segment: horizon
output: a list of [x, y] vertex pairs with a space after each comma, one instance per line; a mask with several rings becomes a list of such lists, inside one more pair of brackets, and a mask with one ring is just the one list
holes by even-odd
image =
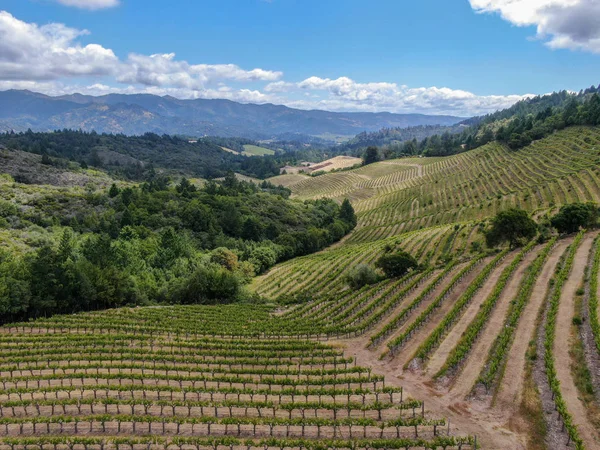
[[281, 105], [296, 109], [338, 112], [380, 112], [471, 117], [503, 109], [526, 97], [562, 90], [578, 90], [598, 83], [596, 75], [600, 70], [600, 26], [590, 19], [600, 8], [596, 0], [551, 0], [542, 5], [537, 1], [472, 0], [459, 2], [428, 0], [414, 4], [381, 0], [374, 7], [358, 0], [319, 2], [312, 0], [247, 0], [243, 2], [209, 0], [201, 5], [183, 0], [175, 0], [166, 7], [156, 0], [4, 0], [0, 13], [0, 90], [23, 89], [54, 96], [68, 95], [147, 94], [186, 99], [226, 99], [240, 103]]
[[[107, 97], [115, 95], [128, 97], [139, 96], [157, 97], [164, 99], [171, 99], [179, 101], [224, 101], [244, 105], [267, 106], [274, 106], [310, 112], [327, 112], [343, 114], [380, 114], [403, 115], [451, 117], [462, 119], [469, 119], [476, 116], [461, 116], [449, 114], [444, 114], [410, 113], [397, 113], [389, 111], [378, 111], [374, 112], [368, 111], [337, 111], [322, 109], [305, 109], [298, 107], [294, 108], [283, 104], [269, 103], [257, 103], [237, 101], [224, 98], [178, 98], [168, 94], [162, 95], [140, 92], [142, 93], [111, 93], [94, 95], [92, 94], [85, 94], [81, 92], [74, 92], [70, 94], [53, 95], [35, 91], [28, 89], [0, 89], [0, 93], [7, 92], [25, 92], [33, 94], [40, 95], [55, 99], [62, 99], [74, 96], [79, 96], [97, 98]], [[551, 94], [542, 94], [544, 96]]]

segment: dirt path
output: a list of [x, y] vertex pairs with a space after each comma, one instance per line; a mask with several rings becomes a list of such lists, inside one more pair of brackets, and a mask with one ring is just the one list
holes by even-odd
[[512, 300], [516, 297], [519, 291], [519, 287], [528, 267], [535, 259], [542, 247], [538, 247], [525, 256], [515, 272], [506, 285], [499, 298], [488, 322], [467, 359], [460, 374], [452, 388], [452, 395], [458, 399], [462, 399], [468, 395], [476, 382], [479, 375], [485, 364], [487, 356], [496, 338], [504, 326], [505, 319]]
[[513, 253], [502, 261], [493, 271], [480, 290], [476, 295], [476, 297], [463, 315], [443, 341], [439, 347], [434, 353], [427, 364], [426, 369], [426, 374], [433, 375], [439, 371], [445, 362], [449, 354], [470, 324], [480, 309], [481, 304], [483, 303], [493, 290], [499, 279], [503, 271], [516, 257], [516, 253]]
[[[454, 268], [447, 274], [436, 288], [423, 300], [419, 306], [409, 313], [404, 323], [384, 339], [377, 345], [372, 347], [374, 349], [379, 348], [383, 348], [399, 333], [404, 329], [413, 317], [417, 317], [429, 304], [431, 300], [435, 298], [444, 289], [446, 281], [451, 279], [465, 265], [461, 265]], [[380, 330], [390, 322], [391, 322], [398, 313], [407, 306], [420, 295], [427, 285], [434, 281], [436, 277], [440, 275], [440, 272], [429, 278], [426, 283], [412, 292], [409, 296], [392, 314], [389, 318], [383, 321], [371, 335], [375, 335]]]
[[442, 417], [449, 420], [451, 435], [472, 435], [477, 436], [479, 445], [486, 450], [527, 450], [525, 437], [512, 432], [505, 427], [506, 417], [492, 410], [482, 411], [471, 411], [467, 402], [456, 402], [442, 395], [434, 389], [424, 380], [416, 378], [407, 371], [406, 376], [401, 376], [402, 368], [397, 359], [391, 360], [378, 360], [378, 354], [365, 348], [365, 337], [350, 340], [337, 342], [344, 350], [346, 357], [355, 357], [358, 365], [373, 368], [373, 373], [385, 376], [386, 385], [398, 387], [402, 386], [405, 390], [406, 398], [424, 399], [427, 410], [433, 412], [436, 417]]
[[560, 240], [549, 256], [543, 269], [534, 286], [531, 298], [522, 313], [507, 360], [504, 376], [500, 385], [496, 401], [498, 405], [504, 407], [517, 408], [521, 401], [526, 354], [529, 343], [534, 336], [536, 321], [540, 307], [546, 297], [549, 281], [554, 274], [561, 256], [574, 239]]
[[[408, 344], [405, 344], [399, 353], [395, 358], [402, 367], [411, 360], [416, 349], [416, 346], [424, 341], [451, 309], [467, 287], [468, 287], [490, 261], [489, 259], [486, 259], [467, 275], [453, 288], [448, 296], [444, 299], [442, 303], [430, 316], [429, 320], [410, 337]], [[445, 285], [440, 285], [438, 296], [445, 287]]]
[[560, 388], [568, 409], [587, 448], [591, 449], [600, 447], [600, 434], [588, 420], [585, 406], [579, 398], [577, 389], [571, 373], [571, 358], [569, 354], [569, 345], [565, 342], [571, 334], [572, 319], [575, 313], [574, 308], [576, 293], [582, 282], [590, 251], [595, 235], [586, 235], [576, 253], [571, 273], [563, 288], [558, 311], [556, 329], [556, 337], [554, 345], [555, 365], [558, 378], [560, 382]]

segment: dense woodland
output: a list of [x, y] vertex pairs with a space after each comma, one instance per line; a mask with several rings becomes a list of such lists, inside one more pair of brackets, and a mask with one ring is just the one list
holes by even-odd
[[209, 182], [198, 188], [183, 177], [175, 186], [164, 176], [154, 172], [143, 184], [120, 188], [115, 185], [106, 190], [77, 195], [68, 192], [40, 198], [30, 204], [27, 209], [18, 208], [12, 201], [0, 200], [0, 228], [21, 229], [34, 225], [61, 230], [58, 246], [43, 241], [37, 249], [22, 255], [0, 250], [0, 314], [5, 321], [62, 313], [101, 309], [118, 306], [163, 303], [205, 303], [233, 301], [247, 296], [243, 286], [255, 275], [263, 272], [280, 261], [317, 251], [340, 239], [356, 225], [354, 211], [347, 200], [340, 206], [332, 200], [288, 201], [289, 191], [264, 182], [262, 186], [237, 180], [231, 171], [221, 183]]
[[441, 134], [436, 134], [419, 141], [415, 139], [400, 144], [388, 146], [384, 151], [386, 158], [392, 158], [411, 155], [438, 156], [447, 156], [476, 148], [495, 140], [504, 143], [514, 150], [522, 148], [559, 130], [576, 125], [600, 125], [600, 98], [597, 88], [592, 86], [576, 95], [563, 91], [518, 102], [510, 108], [485, 116], [462, 121], [463, 129], [459, 134], [448, 130]]
[[50, 133], [35, 133], [30, 131], [21, 133], [0, 133], [0, 145], [12, 150], [22, 150], [54, 158], [61, 158], [76, 162], [84, 167], [91, 166], [103, 169], [116, 176], [127, 179], [142, 180], [153, 166], [190, 176], [205, 178], [221, 178], [230, 170], [249, 176], [263, 179], [279, 174], [279, 165], [271, 158], [250, 158], [223, 151], [220, 146], [229, 146], [237, 148], [254, 141], [233, 138], [211, 139], [202, 139], [191, 143], [186, 139], [165, 135], [161, 136], [151, 133], [147, 133], [141, 136], [130, 136], [68, 130], [63, 130]]

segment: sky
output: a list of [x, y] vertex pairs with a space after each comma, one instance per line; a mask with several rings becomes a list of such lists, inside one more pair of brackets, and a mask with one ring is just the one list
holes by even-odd
[[470, 116], [500, 110], [527, 96], [543, 94], [562, 89], [576, 90], [600, 83], [600, 0], [186, 0], [0, 0], [0, 89], [28, 89], [50, 95], [70, 94], [147, 93], [185, 98], [224, 98], [246, 103], [275, 103], [303, 109], [323, 109], [333, 111], [379, 111]]

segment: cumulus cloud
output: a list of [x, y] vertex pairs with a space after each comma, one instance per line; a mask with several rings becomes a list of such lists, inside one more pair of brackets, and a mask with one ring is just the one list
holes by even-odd
[[596, 53], [600, 53], [600, 1], [596, 0], [469, 0], [473, 9], [480, 13], [499, 13], [501, 17], [517, 26], [537, 26], [537, 38], [545, 40], [548, 46], [555, 49], [565, 49], [582, 50]]
[[76, 42], [77, 38], [89, 33], [84, 30], [77, 30], [61, 24], [51, 24], [40, 26], [20, 21], [7, 12], [0, 10], [0, 79], [25, 80], [42, 80], [55, 79], [60, 77], [106, 75], [113, 73], [118, 60], [113, 51], [96, 44], [91, 44], [83, 46]]
[[80, 42], [89, 37], [89, 32], [54, 23], [42, 26], [21, 21], [5, 11], [0, 11], [0, 89], [27, 89], [53, 95], [78, 93], [94, 95], [143, 93], [189, 99], [203, 98], [210, 99], [222, 98], [245, 103], [275, 103], [303, 109], [322, 109], [336, 111], [385, 111], [401, 113], [416, 112], [435, 114], [451, 114], [465, 116], [488, 113], [511, 105], [524, 96], [479, 96], [467, 91], [433, 87], [412, 88], [392, 82], [358, 82], [348, 77], [328, 78], [313, 76], [298, 82], [283, 79], [283, 72], [258, 68], [247, 70], [233, 64], [194, 64], [176, 58], [174, 53], [147, 55], [131, 53], [124, 59], [118, 58], [112, 50], [95, 43], [84, 45]]
[[298, 83], [277, 82], [266, 85], [266, 92], [281, 92], [308, 91], [305, 93], [326, 92], [326, 96], [317, 100], [311, 94], [311, 100], [304, 99], [290, 102], [290, 106], [302, 108], [319, 108], [331, 110], [411, 112], [444, 113], [463, 115], [483, 114], [505, 108], [526, 97], [520, 95], [498, 96], [479, 96], [463, 90], [455, 90], [448, 88], [429, 87], [413, 88], [395, 83], [383, 82], [359, 83], [347, 77], [332, 79], [313, 76]]
[[137, 83], [149, 86], [165, 86], [169, 85], [182, 88], [193, 89], [202, 89], [208, 84], [220, 80], [249, 81], [272, 81], [281, 78], [282, 73], [260, 69], [255, 69], [247, 71], [233, 64], [213, 65], [200, 64], [192, 65], [185, 61], [176, 61], [174, 52], [169, 54], [157, 54], [149, 56], [134, 54], [129, 55], [124, 72], [116, 79], [120, 82], [127, 83]]
[[54, 0], [66, 6], [70, 6], [82, 9], [94, 10], [110, 8], [118, 6], [120, 4], [119, 0]]

